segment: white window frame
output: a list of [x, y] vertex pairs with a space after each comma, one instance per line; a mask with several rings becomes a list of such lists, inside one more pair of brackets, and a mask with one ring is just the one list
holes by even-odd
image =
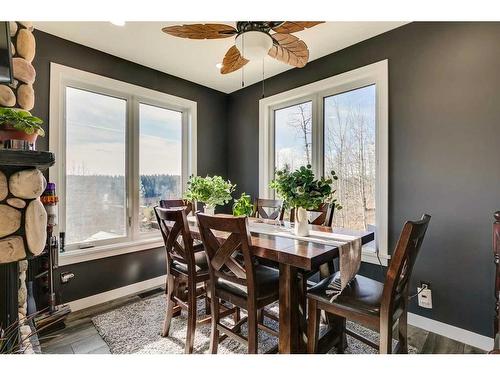
[[367, 247], [363, 249], [362, 260], [371, 263], [387, 265], [390, 258], [388, 251], [388, 140], [389, 129], [388, 118], [388, 60], [384, 60], [375, 63], [265, 98], [259, 100], [259, 196], [263, 198], [274, 198], [274, 192], [269, 188], [269, 184], [274, 174], [275, 143], [274, 138], [274, 111], [292, 105], [312, 100], [312, 165], [314, 173], [318, 176], [323, 174], [324, 154], [324, 129], [323, 108], [324, 98], [330, 96], [375, 84], [376, 88], [376, 222], [377, 231], [376, 251]]
[[65, 127], [66, 101], [66, 88], [71, 87], [127, 100], [126, 131], [126, 170], [125, 174], [126, 188], [126, 236], [116, 239], [97, 241], [89, 248], [81, 248], [83, 244], [66, 247], [66, 251], [60, 254], [59, 264], [64, 265], [158, 247], [163, 245], [160, 233], [140, 233], [138, 220], [139, 206], [139, 139], [140, 135], [139, 112], [139, 105], [144, 104], [182, 112], [182, 191], [186, 188], [188, 177], [197, 172], [197, 103], [193, 101], [73, 68], [51, 62], [50, 91], [49, 136], [49, 149], [56, 154], [56, 165], [49, 170], [49, 177], [56, 185], [59, 198], [59, 224], [57, 228], [59, 232], [65, 232], [65, 217], [66, 131]]

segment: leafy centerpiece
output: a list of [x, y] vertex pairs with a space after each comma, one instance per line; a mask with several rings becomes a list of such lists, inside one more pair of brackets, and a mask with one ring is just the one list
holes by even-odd
[[342, 209], [334, 197], [335, 190], [332, 189], [333, 181], [339, 179], [334, 171], [330, 172], [331, 177], [327, 178], [322, 176], [319, 180], [315, 178], [314, 174], [310, 165], [303, 166], [292, 172], [286, 167], [280, 170], [277, 170], [275, 178], [270, 185], [283, 200], [286, 208], [296, 208], [296, 222], [294, 227], [296, 236], [309, 236], [308, 217], [307, 210], [315, 209], [323, 203], [327, 203], [334, 204], [337, 209]]
[[239, 199], [235, 199], [233, 206], [233, 215], [236, 216], [251, 216], [253, 213], [254, 208], [252, 202], [251, 204], [251, 200], [250, 195], [245, 194], [247, 193], [242, 193]]
[[21, 109], [13, 108], [0, 108], [0, 142], [11, 140], [21, 140], [29, 142], [34, 147], [37, 137], [46, 135], [42, 127], [43, 122], [39, 117], [32, 116], [30, 112]]
[[195, 176], [191, 176], [187, 183], [187, 189], [183, 198], [192, 201], [201, 202], [205, 204], [204, 211], [205, 213], [214, 214], [216, 206], [227, 204], [232, 198], [232, 194], [236, 186], [225, 180], [221, 176], [205, 177]]

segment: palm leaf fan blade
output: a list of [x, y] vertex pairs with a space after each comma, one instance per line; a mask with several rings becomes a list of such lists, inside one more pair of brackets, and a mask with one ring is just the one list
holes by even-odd
[[226, 53], [223, 60], [221, 69], [220, 70], [221, 74], [227, 74], [236, 71], [245, 65], [250, 61], [241, 56], [239, 51], [236, 46], [232, 46]]
[[179, 25], [169, 26], [162, 28], [162, 31], [170, 35], [183, 38], [196, 39], [213, 39], [226, 38], [232, 36], [238, 32], [234, 27], [224, 24], [188, 24], [186, 25]]
[[284, 63], [297, 67], [303, 67], [307, 64], [309, 56], [309, 52], [306, 44], [301, 40], [293, 35], [289, 34], [276, 33], [276, 34], [271, 35], [275, 42], [270, 50], [269, 49], [268, 55]]
[[315, 26], [319, 24], [324, 23], [324, 21], [286, 21], [282, 23], [282, 24], [272, 28], [275, 32], [280, 33], [292, 33], [301, 31]]

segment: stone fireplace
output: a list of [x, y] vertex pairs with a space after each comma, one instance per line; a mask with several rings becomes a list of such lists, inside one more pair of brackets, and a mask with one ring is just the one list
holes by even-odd
[[32, 351], [28, 338], [33, 331], [27, 321], [27, 302], [26, 273], [28, 265], [27, 259], [38, 256], [44, 251], [46, 243], [46, 237], [47, 215], [44, 207], [40, 201], [40, 196], [45, 189], [47, 183], [42, 171], [54, 164], [54, 155], [49, 152], [6, 150], [0, 150], [0, 327], [7, 327], [19, 321], [19, 339], [17, 345], [19, 349], [26, 353]]

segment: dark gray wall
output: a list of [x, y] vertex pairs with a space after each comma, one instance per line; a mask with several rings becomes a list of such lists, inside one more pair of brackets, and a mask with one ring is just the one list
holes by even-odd
[[[46, 124], [47, 136], [39, 140], [37, 145], [40, 150], [48, 149], [49, 100], [50, 84], [50, 63], [54, 62], [101, 75], [192, 100], [197, 102], [198, 121], [197, 125], [198, 137], [198, 173], [202, 175], [211, 174], [227, 175], [226, 151], [227, 143], [226, 135], [227, 95], [223, 93], [113, 56], [36, 30], [37, 54], [34, 61], [37, 77], [34, 87], [36, 94], [36, 105], [32, 112], [43, 119]], [[70, 271], [75, 273], [75, 279], [69, 283], [58, 287], [58, 294], [63, 303], [159, 276], [165, 273], [165, 259], [162, 249], [154, 249], [61, 267], [58, 272]], [[140, 48], [140, 46], [131, 46], [131, 48]], [[165, 54], [162, 58], [169, 58]]]
[[[492, 336], [493, 300], [493, 268], [491, 252], [491, 233], [492, 213], [500, 207], [500, 132], [500, 75], [498, 71], [500, 56], [500, 23], [412, 23], [309, 63], [305, 68], [291, 70], [266, 80], [266, 92], [268, 96], [385, 59], [389, 59], [389, 140], [390, 144], [389, 187], [389, 228], [390, 250], [394, 247], [404, 220], [418, 218], [426, 212], [432, 215], [429, 231], [414, 270], [412, 292], [420, 279], [431, 283], [434, 308], [430, 310], [419, 308], [413, 301], [411, 311], [424, 316], [485, 335]], [[258, 104], [261, 94], [261, 85], [257, 84], [233, 93], [229, 97], [228, 132], [228, 171], [230, 179], [238, 184], [239, 191], [245, 191], [253, 196], [258, 195]], [[381, 273], [378, 267], [363, 266], [364, 272], [379, 277]]]
[[[500, 23], [412, 23], [312, 62], [302, 69], [295, 69], [266, 80], [266, 92], [268, 96], [384, 59], [389, 59], [390, 162], [389, 211], [389, 233], [392, 250], [404, 220], [418, 217], [425, 211], [433, 215], [427, 238], [415, 269], [412, 289], [420, 279], [431, 282], [435, 308], [429, 311], [412, 304], [412, 312], [486, 335], [492, 336], [493, 296], [493, 272], [491, 252], [491, 230], [492, 212], [500, 207], [500, 169], [497, 165], [500, 158], [500, 137], [496, 130], [500, 123], [500, 76], [497, 72], [500, 59]], [[258, 84], [227, 95], [37, 31], [37, 57], [34, 62], [37, 70], [35, 114], [47, 121], [49, 101], [49, 65], [52, 61], [198, 101], [198, 173], [227, 175], [242, 190], [256, 196], [258, 192], [258, 103], [262, 88]], [[161, 275], [165, 269], [161, 248], [63, 267], [60, 271], [71, 270], [77, 274], [75, 281], [59, 289], [65, 302]], [[383, 277], [379, 267], [363, 265], [363, 272], [377, 278]], [[47, 149], [48, 137], [40, 141], [39, 149]]]

